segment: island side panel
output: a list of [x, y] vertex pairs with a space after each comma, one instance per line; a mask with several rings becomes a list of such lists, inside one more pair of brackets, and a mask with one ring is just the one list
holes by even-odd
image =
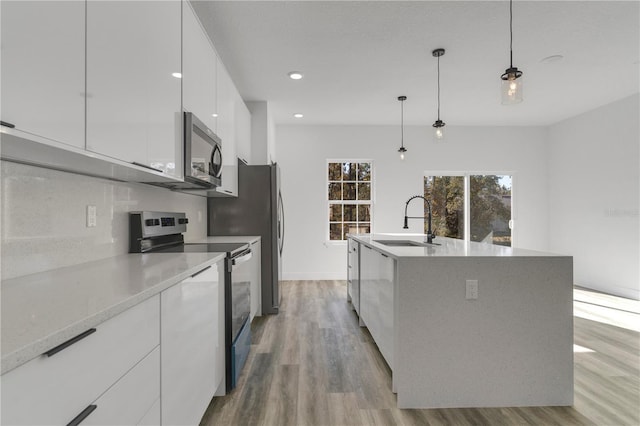
[[[399, 408], [493, 407], [522, 406], [568, 406], [573, 404], [573, 277], [571, 257], [460, 257], [432, 258], [402, 258], [398, 260], [397, 311], [395, 329], [397, 335], [395, 367], [393, 373]], [[465, 300], [466, 280], [478, 280], [478, 300]]]

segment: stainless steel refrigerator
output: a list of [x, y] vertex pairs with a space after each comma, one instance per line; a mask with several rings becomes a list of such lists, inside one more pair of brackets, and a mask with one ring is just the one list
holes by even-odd
[[262, 308], [262, 314], [278, 314], [281, 298], [279, 287], [282, 265], [282, 257], [284, 237], [284, 219], [283, 202], [280, 190], [280, 171], [277, 164], [267, 165], [246, 165], [240, 161], [238, 167], [238, 198], [208, 198], [208, 236], [260, 236], [262, 240], [261, 250]]

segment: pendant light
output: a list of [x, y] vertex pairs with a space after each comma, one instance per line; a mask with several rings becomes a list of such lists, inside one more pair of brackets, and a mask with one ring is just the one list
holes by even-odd
[[439, 141], [444, 139], [444, 128], [445, 124], [440, 118], [440, 57], [445, 54], [445, 49], [440, 48], [432, 51], [432, 55], [437, 58], [437, 120], [433, 123], [434, 131], [434, 138]]
[[523, 72], [517, 69], [519, 68], [513, 66], [513, 30], [512, 26], [513, 20], [513, 13], [512, 8], [513, 0], [510, 0], [510, 65], [501, 76], [502, 84], [501, 90], [502, 104], [505, 105], [510, 105], [522, 102], [523, 98], [523, 89], [522, 85], [523, 81], [522, 77]]
[[401, 147], [397, 150], [400, 154], [400, 159], [403, 160], [405, 159], [405, 152], [407, 152], [407, 150], [404, 146], [403, 140], [404, 132], [404, 101], [408, 98], [405, 96], [400, 96], [396, 99], [401, 102]]

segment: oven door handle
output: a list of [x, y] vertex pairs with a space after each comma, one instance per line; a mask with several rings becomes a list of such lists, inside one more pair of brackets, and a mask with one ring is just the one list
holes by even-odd
[[238, 256], [231, 259], [232, 263], [232, 266], [237, 266], [248, 261], [252, 258], [252, 252], [250, 248], [248, 248], [239, 254]]

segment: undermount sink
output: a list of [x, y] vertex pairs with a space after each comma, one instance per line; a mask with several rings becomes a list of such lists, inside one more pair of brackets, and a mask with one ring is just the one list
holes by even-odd
[[411, 240], [371, 240], [374, 242], [389, 246], [402, 247], [409, 247], [413, 246], [420, 247], [425, 247], [435, 245], [440, 245], [436, 243], [431, 243], [419, 242]]

